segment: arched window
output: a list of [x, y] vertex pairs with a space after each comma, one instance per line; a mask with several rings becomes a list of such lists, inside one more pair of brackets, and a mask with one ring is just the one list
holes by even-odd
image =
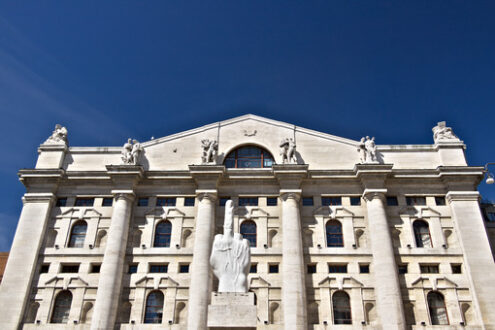
[[257, 243], [256, 238], [256, 226], [255, 222], [251, 221], [245, 221], [241, 224], [240, 229], [240, 233], [244, 236], [242, 237], [246, 239], [250, 242], [250, 247], [256, 247]]
[[351, 308], [350, 303], [350, 299], [347, 293], [343, 291], [338, 291], [333, 294], [332, 300], [333, 304], [333, 310], [334, 324], [352, 324]]
[[255, 146], [243, 146], [232, 151], [227, 155], [225, 159], [224, 164], [226, 168], [267, 168], [271, 167], [275, 163], [272, 155], [267, 151], [259, 147]]
[[69, 247], [76, 247], [78, 248], [83, 247], [87, 229], [87, 223], [84, 221], [79, 221], [74, 224], [72, 228], [71, 233], [69, 244]]
[[432, 291], [428, 293], [427, 298], [430, 317], [432, 325], [448, 325], [449, 323], [446, 306], [445, 305], [444, 297], [441, 293]]
[[343, 247], [344, 245], [342, 229], [342, 226], [340, 222], [336, 220], [331, 220], [327, 222], [326, 227], [327, 243], [327, 247]]
[[427, 222], [422, 220], [416, 220], [413, 224], [415, 239], [417, 248], [418, 247], [432, 247], [431, 238], [429, 228], [429, 226]]
[[168, 221], [161, 221], [156, 227], [154, 243], [154, 247], [170, 247], [171, 234], [172, 228], [172, 224]]
[[144, 323], [153, 323], [157, 324], [162, 323], [163, 310], [164, 296], [161, 291], [152, 291], [148, 296], [146, 301], [146, 305]]
[[51, 323], [67, 323], [68, 321], [72, 300], [72, 294], [69, 290], [65, 290], [60, 292], [57, 296], [55, 300], [54, 306], [51, 319]]

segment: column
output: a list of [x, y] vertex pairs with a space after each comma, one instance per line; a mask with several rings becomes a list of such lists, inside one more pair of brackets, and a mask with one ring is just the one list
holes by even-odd
[[198, 208], [195, 227], [195, 237], [193, 251], [193, 259], [191, 267], [191, 280], [189, 290], [188, 330], [207, 329], [207, 317], [208, 305], [211, 286], [210, 262], [209, 264], [215, 221], [216, 190], [211, 190], [205, 191], [201, 190], [197, 190]]
[[2, 317], [0, 317], [0, 329], [9, 330], [16, 330], [20, 326], [24, 314], [24, 310], [27, 305], [31, 291], [32, 279], [35, 272], [40, 249], [50, 215], [52, 205], [55, 199], [54, 193], [26, 193], [23, 198], [24, 205], [19, 220], [13, 243], [11, 249], [2, 282], [0, 286], [0, 308], [2, 312]]
[[471, 294], [478, 320], [487, 329], [495, 329], [495, 314], [492, 307], [495, 306], [495, 286], [493, 274], [495, 274], [495, 266], [491, 252], [489, 243], [484, 225], [483, 218], [479, 205], [479, 193], [476, 191], [450, 191], [446, 196], [451, 208], [455, 229], [464, 257], [464, 268], [470, 282]]
[[282, 256], [282, 298], [285, 329], [307, 329], [307, 306], [305, 284], [305, 271], [303, 255], [301, 223], [299, 208], [300, 190], [281, 190], [282, 210], [282, 233], [283, 237]]
[[384, 204], [385, 200], [386, 189], [365, 189], [363, 196], [367, 203], [368, 223], [368, 228], [370, 233], [371, 249], [373, 256], [373, 270], [375, 281], [375, 294], [377, 310], [384, 330], [393, 329], [405, 329], [405, 320], [397, 267], [388, 223]]
[[113, 329], [119, 305], [121, 286], [127, 242], [129, 225], [134, 198], [134, 194], [132, 190], [126, 191], [113, 191], [114, 197], [114, 206], [103, 261], [101, 267], [99, 278], [97, 294], [91, 326], [91, 330], [100, 330]]

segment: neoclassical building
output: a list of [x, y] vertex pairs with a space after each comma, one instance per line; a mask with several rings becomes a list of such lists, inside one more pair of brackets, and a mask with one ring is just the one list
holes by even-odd
[[66, 128], [59, 126], [38, 149], [39, 156], [35, 168], [19, 170], [19, 178], [26, 188], [20, 218], [0, 290], [0, 329], [208, 329], [208, 307], [219, 283], [212, 275], [209, 259], [214, 235], [222, 231], [224, 205], [230, 198], [234, 204], [234, 230], [249, 240], [251, 256], [249, 290], [255, 294], [258, 329], [495, 329], [495, 267], [480, 208], [477, 187], [484, 174], [483, 167], [468, 166], [464, 154], [465, 145], [442, 121], [433, 130], [433, 145], [375, 145], [374, 139], [351, 140], [252, 115], [247, 115], [146, 142], [129, 141], [122, 147], [69, 147]]

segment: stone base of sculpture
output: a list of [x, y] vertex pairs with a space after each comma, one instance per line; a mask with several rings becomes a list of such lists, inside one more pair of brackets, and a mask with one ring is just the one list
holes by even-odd
[[257, 317], [255, 301], [255, 297], [253, 292], [242, 293], [222, 292], [213, 292], [211, 299], [211, 303], [208, 307], [208, 329], [214, 330], [217, 329], [256, 329], [257, 321]]

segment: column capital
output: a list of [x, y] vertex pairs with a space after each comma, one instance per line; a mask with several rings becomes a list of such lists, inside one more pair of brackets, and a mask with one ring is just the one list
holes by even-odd
[[211, 200], [209, 201], [214, 202], [218, 199], [217, 198], [218, 193], [216, 189], [198, 189], [197, 191], [196, 189], [196, 194], [197, 198], [201, 201], [204, 199]]
[[362, 196], [367, 201], [371, 201], [374, 199], [380, 199], [383, 201], [385, 200], [386, 192], [387, 194], [387, 189], [365, 189]]
[[453, 201], [474, 201], [479, 202], [480, 198], [480, 195], [478, 191], [451, 191], [446, 194], [446, 200], [450, 203]]
[[125, 199], [129, 201], [129, 202], [133, 202], [136, 196], [133, 190], [112, 190], [111, 192], [114, 197], [116, 201], [120, 199]]
[[284, 201], [286, 201], [290, 199], [294, 199], [297, 202], [299, 202], [302, 192], [302, 190], [300, 189], [281, 189], [280, 192], [280, 198]]

